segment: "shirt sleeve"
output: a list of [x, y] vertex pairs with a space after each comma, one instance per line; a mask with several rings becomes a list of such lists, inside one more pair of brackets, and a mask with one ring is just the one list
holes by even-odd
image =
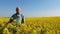
[[21, 23], [24, 23], [24, 16], [25, 15], [21, 14]]
[[13, 17], [9, 18], [13, 20]]
[[12, 20], [14, 20], [16, 18], [16, 14], [14, 14], [9, 18]]

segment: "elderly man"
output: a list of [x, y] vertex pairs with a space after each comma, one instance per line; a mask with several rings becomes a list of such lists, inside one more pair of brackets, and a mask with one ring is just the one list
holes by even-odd
[[16, 13], [11, 16], [9, 22], [7, 23], [10, 23], [14, 21], [15, 19], [16, 21], [16, 25], [24, 23], [24, 18], [23, 14], [20, 14], [20, 8], [18, 6], [16, 9]]

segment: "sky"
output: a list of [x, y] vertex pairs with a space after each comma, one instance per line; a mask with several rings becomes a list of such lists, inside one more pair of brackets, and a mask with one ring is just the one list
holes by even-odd
[[15, 12], [17, 6], [18, 8], [18, 5], [21, 9], [21, 13], [24, 14], [25, 17], [39, 17], [52, 16], [60, 16], [60, 0], [0, 0], [0, 17], [11, 17], [16, 11]]

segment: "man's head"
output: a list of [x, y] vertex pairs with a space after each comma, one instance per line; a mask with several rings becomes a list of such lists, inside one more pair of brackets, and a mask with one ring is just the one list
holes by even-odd
[[16, 9], [16, 12], [19, 16], [20, 12], [20, 8], [18, 6]]

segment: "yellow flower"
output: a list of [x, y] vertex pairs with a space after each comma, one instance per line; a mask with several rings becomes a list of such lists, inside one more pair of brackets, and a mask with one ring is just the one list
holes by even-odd
[[3, 30], [3, 34], [10, 34], [9, 30], [6, 28], [4, 29]]
[[4, 22], [2, 21], [4, 20], [0, 19], [0, 24]]
[[13, 25], [12, 24], [8, 24], [7, 27], [8, 28], [13, 28]]

